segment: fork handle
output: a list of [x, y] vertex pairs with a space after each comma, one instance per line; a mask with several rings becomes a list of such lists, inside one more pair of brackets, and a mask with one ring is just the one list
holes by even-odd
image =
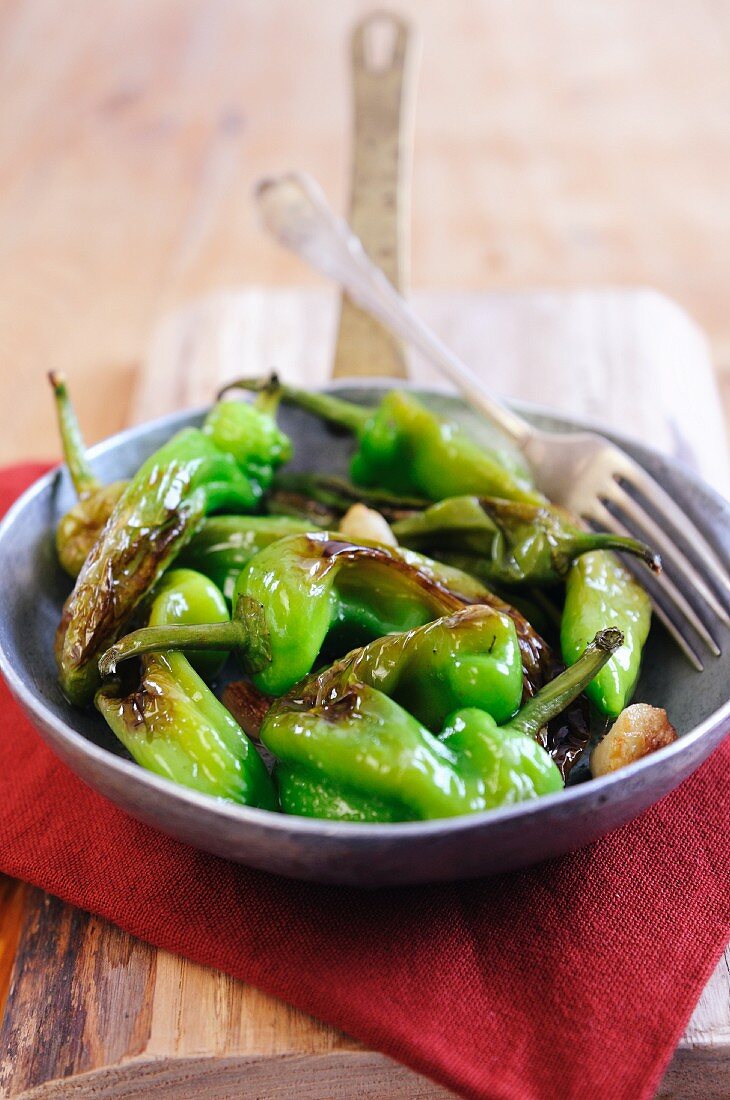
[[[413, 37], [408, 23], [393, 13], [377, 11], [366, 15], [353, 32], [351, 47], [353, 95], [353, 139], [350, 222], [366, 250], [397, 289], [402, 290], [407, 256], [407, 212], [413, 81]], [[357, 307], [343, 292], [332, 376], [408, 376], [403, 344], [377, 320]], [[378, 31], [381, 36], [381, 57], [375, 55]]]
[[257, 197], [265, 224], [281, 243], [296, 253], [311, 266], [340, 285], [358, 306], [376, 318], [396, 336], [406, 341], [419, 351], [456, 385], [478, 411], [493, 422], [519, 446], [524, 447], [535, 431], [528, 423], [493, 397], [475, 372], [459, 359], [414, 312], [379, 268], [368, 256], [361, 242], [345, 221], [334, 214], [318, 184], [305, 173], [293, 173], [264, 181], [258, 186]]

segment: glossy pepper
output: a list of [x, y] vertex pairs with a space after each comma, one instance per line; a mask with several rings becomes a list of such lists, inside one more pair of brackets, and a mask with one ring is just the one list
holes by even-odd
[[418, 513], [393, 523], [392, 530], [400, 543], [433, 553], [452, 550], [469, 555], [474, 573], [488, 582], [503, 585], [527, 584], [549, 586], [564, 581], [572, 562], [589, 551], [608, 549], [625, 551], [639, 557], [654, 570], [659, 568], [658, 558], [646, 545], [633, 538], [609, 533], [581, 530], [572, 523], [568, 514], [558, 506], [535, 505], [496, 499], [463, 496], [445, 499]]
[[[367, 485], [377, 484], [397, 493], [416, 493], [436, 501], [455, 496], [499, 497], [547, 508], [548, 501], [519, 478], [500, 484], [499, 478], [479, 477], [479, 463], [470, 461], [470, 441], [464, 454], [450, 453], [450, 437], [447, 428], [439, 446], [431, 433], [413, 441], [412, 449], [404, 441], [412, 439], [403, 423], [408, 423], [417, 437], [418, 414], [409, 421], [403, 410], [410, 408], [415, 398], [390, 390], [375, 413], [324, 394], [284, 390], [284, 397], [359, 434], [361, 445], [351, 465], [353, 479]], [[569, 568], [566, 580], [571, 597], [566, 605], [567, 621], [562, 631], [563, 659], [569, 664], [596, 627], [595, 605], [612, 601], [612, 621], [627, 637], [626, 645], [612, 657], [597, 684], [592, 685], [588, 695], [603, 713], [615, 716], [631, 699], [649, 621], [650, 603], [639, 584], [612, 552], [593, 550], [594, 563], [580, 568], [581, 557]], [[458, 563], [463, 567], [470, 564], [463, 558]], [[659, 565], [658, 559], [652, 560], [652, 569]], [[481, 575], [486, 570], [473, 563]]]
[[585, 645], [585, 640], [598, 622], [619, 627], [624, 635], [624, 642], [586, 690], [587, 696], [603, 714], [616, 718], [631, 700], [639, 674], [642, 650], [650, 629], [651, 619], [651, 602], [647, 593], [615, 555], [604, 553], [590, 553], [580, 558], [569, 572], [566, 585], [566, 596], [561, 625], [561, 647], [564, 661], [569, 665], [574, 663]]
[[583, 554], [598, 549], [620, 550], [638, 556], [652, 569], [659, 569], [659, 557], [637, 539], [612, 533], [582, 530], [573, 523], [568, 512], [558, 506], [461, 495], [432, 503], [357, 488], [342, 479], [314, 474], [285, 474], [277, 479], [267, 504], [269, 508], [334, 524], [354, 503], [362, 503], [379, 510], [390, 523], [393, 533], [401, 544], [440, 557], [443, 553], [460, 555], [460, 567], [493, 584], [550, 586], [563, 581], [573, 561]]
[[[118, 663], [142, 652], [190, 645], [235, 648], [244, 668], [260, 691], [274, 695], [286, 690], [309, 672], [326, 642], [333, 657], [354, 645], [392, 631], [407, 629], [469, 605], [485, 605], [508, 616], [513, 623], [519, 649], [524, 699], [530, 697], [563, 668], [550, 648], [517, 610], [490, 592], [473, 577], [407, 549], [352, 542], [324, 532], [284, 538], [257, 554], [240, 574], [234, 593], [234, 622], [221, 626], [138, 630], [117, 642], [100, 660], [102, 675], [113, 673]], [[577, 703], [542, 732], [543, 742], [566, 776], [590, 737], [586, 709]]]
[[229, 601], [233, 601], [235, 585], [241, 571], [251, 558], [262, 549], [281, 538], [291, 534], [305, 533], [311, 530], [313, 525], [310, 521], [284, 515], [265, 516], [217, 515], [206, 519], [178, 558], [178, 562], [211, 578]]
[[206, 417], [202, 429], [184, 428], [145, 461], [124, 491], [108, 521], [89, 554], [66, 603], [56, 639], [56, 653], [61, 687], [71, 702], [82, 705], [91, 698], [98, 683], [97, 658], [116, 636], [135, 608], [200, 525], [206, 514], [217, 511], [252, 511], [257, 505], [272, 469], [291, 455], [289, 440], [279, 432], [270, 413], [271, 395], [261, 394], [263, 407], [228, 401], [216, 405]]
[[[259, 754], [229, 712], [219, 702], [190, 662], [204, 662], [210, 673], [212, 653], [203, 654], [163, 653], [142, 657], [140, 680], [128, 694], [115, 682], [96, 692], [95, 704], [115, 734], [138, 764], [179, 784], [211, 796], [273, 810], [278, 807], [274, 785]], [[151, 605], [151, 622], [191, 624], [216, 614], [220, 622], [227, 617], [226, 601], [210, 580], [189, 570], [172, 570], [165, 578], [161, 589]]]
[[[351, 467], [351, 476], [356, 483], [396, 493], [421, 496], [434, 500], [465, 493], [540, 503], [545, 499], [534, 488], [526, 470], [518, 466], [504, 450], [498, 453], [481, 448], [454, 422], [445, 420], [429, 410], [411, 393], [389, 389], [376, 409], [355, 404], [321, 392], [309, 392], [289, 387], [275, 380], [283, 400], [308, 410], [328, 422], [353, 432], [359, 442]], [[272, 385], [271, 381], [245, 379], [234, 386], [255, 390]]]
[[620, 642], [620, 631], [602, 630], [577, 662], [526, 703], [509, 721], [500, 725], [488, 711], [489, 693], [484, 696], [481, 708], [473, 705], [473, 693], [460, 704], [458, 683], [448, 699], [457, 706], [442, 726], [442, 708], [431, 715], [430, 729], [407, 708], [417, 702], [425, 714], [429, 708], [420, 701], [419, 691], [429, 679], [427, 642], [412, 663], [411, 652], [418, 639], [442, 629], [458, 634], [479, 611], [470, 608], [437, 623], [369, 645], [307, 680], [272, 705], [262, 723], [261, 741], [276, 757], [280, 798], [284, 812], [359, 821], [390, 821], [437, 818], [477, 812], [558, 791], [563, 785], [559, 769], [534, 739], [539, 729], [580, 693]]
[[[335, 631], [340, 634], [339, 653], [348, 649], [354, 638], [370, 640], [388, 633], [420, 625], [464, 606], [463, 600], [433, 577], [429, 570], [407, 562], [399, 553], [376, 545], [356, 544], [324, 532], [288, 536], [265, 548], [249, 561], [239, 576], [234, 595], [234, 622], [194, 628], [141, 629], [122, 639], [105, 654], [100, 665], [104, 674], [112, 672], [120, 661], [153, 648], [224, 647], [236, 650], [258, 689], [272, 695], [282, 694], [310, 672], [325, 643]], [[255, 648], [264, 631], [267, 636], [266, 644], [271, 656], [270, 662], [258, 669]], [[521, 670], [515, 627], [510, 619], [518, 677]], [[260, 608], [261, 620], [255, 618], [255, 609]]]
[[56, 532], [56, 550], [63, 569], [73, 578], [78, 575], [92, 547], [127, 485], [128, 481], [122, 480], [104, 485], [96, 478], [86, 457], [86, 449], [64, 376], [51, 371], [48, 376], [53, 389], [64, 458], [79, 501], [60, 519]]

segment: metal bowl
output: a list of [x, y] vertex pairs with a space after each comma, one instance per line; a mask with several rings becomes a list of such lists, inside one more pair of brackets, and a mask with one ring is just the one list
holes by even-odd
[[[0, 567], [4, 596], [0, 613], [0, 666], [14, 695], [49, 746], [84, 781], [137, 818], [196, 847], [239, 862], [295, 878], [371, 886], [455, 880], [523, 867], [583, 846], [640, 814], [694, 771], [730, 730], [730, 632], [720, 627], [723, 657], [709, 657], [704, 673], [695, 672], [658, 624], [652, 628], [636, 698], [666, 708], [681, 737], [672, 745], [612, 775], [595, 781], [579, 782], [563, 791], [531, 802], [484, 813], [436, 821], [374, 825], [306, 819], [228, 804], [187, 790], [142, 769], [129, 759], [97, 713], [76, 711], [64, 699], [57, 685], [52, 641], [69, 582], [56, 562], [53, 540], [54, 525], [74, 500], [66, 472], [57, 469], [38, 481], [13, 507], [0, 527]], [[730, 505], [682, 465], [628, 440], [611, 436], [668, 490], [730, 566]], [[129, 475], [178, 428], [201, 422], [203, 412], [178, 414], [117, 435], [90, 451], [100, 477], [110, 480]], [[281, 424], [294, 440], [296, 454], [293, 468], [345, 472], [352, 443], [297, 409], [282, 409]], [[433, 407], [462, 420], [477, 437], [488, 429], [459, 399], [434, 393], [421, 395]], [[538, 425], [555, 430], [582, 430], [587, 425], [530, 409], [519, 409]], [[383, 392], [381, 387], [347, 388], [352, 399], [371, 402]]]

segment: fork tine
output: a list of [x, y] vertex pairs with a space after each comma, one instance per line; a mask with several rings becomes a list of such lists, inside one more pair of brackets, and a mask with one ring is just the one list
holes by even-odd
[[[715, 638], [681, 591], [665, 571], [647, 581], [647, 586], [657, 611], [665, 611], [660, 595], [683, 616], [715, 656], [720, 656], [721, 650]], [[619, 534], [631, 535], [630, 530], [612, 513], [602, 505], [592, 510], [591, 517], [603, 525]], [[675, 624], [673, 630], [668, 621], [668, 611], [662, 620], [676, 639], [678, 630]], [[697, 656], [689, 646], [693, 656]]]
[[704, 664], [694, 648], [676, 625], [660, 603], [654, 599], [653, 606], [655, 613], [674, 640], [697, 672], [704, 672]]
[[602, 495], [619, 509], [652, 546], [658, 551], [667, 565], [671, 565], [687, 578], [689, 583], [724, 625], [730, 626], [730, 617], [726, 609], [701, 575], [695, 566], [680, 548], [633, 497], [614, 480], [611, 487]]
[[[726, 606], [730, 606], [730, 575], [715, 551], [695, 525], [663, 488], [626, 454], [622, 456], [614, 477], [622, 477], [636, 488], [649, 504], [655, 508], [661, 519], [668, 521], [696, 551], [708, 573], [713, 578], [724, 598]], [[643, 517], [643, 527], [650, 529], [647, 521], [651, 519], [636, 501], [626, 494], [633, 509], [633, 517], [639, 523]], [[717, 605], [706, 594], [708, 590], [704, 581], [700, 577], [700, 584], [693, 578], [693, 584], [702, 590], [708, 603], [716, 610]], [[656, 524], [652, 523], [651, 530], [661, 530]], [[724, 622], [730, 622], [727, 616], [721, 616]], [[699, 577], [695, 570], [694, 576]]]

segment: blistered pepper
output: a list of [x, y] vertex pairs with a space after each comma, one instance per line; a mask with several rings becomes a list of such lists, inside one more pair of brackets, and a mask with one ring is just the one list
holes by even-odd
[[490, 583], [501, 585], [554, 585], [564, 580], [573, 562], [583, 554], [596, 550], [621, 550], [639, 557], [654, 570], [659, 566], [658, 558], [647, 546], [636, 539], [611, 533], [582, 530], [574, 525], [563, 509], [553, 506], [463, 496], [445, 499], [422, 511], [392, 523], [392, 530], [400, 543], [438, 555], [439, 551], [456, 551], [467, 556], [473, 573]]
[[[219, 702], [202, 677], [214, 672], [224, 654], [186, 652], [162, 652], [141, 657], [141, 677], [128, 692], [118, 682], [103, 686], [96, 692], [95, 704], [115, 734], [138, 764], [179, 784], [215, 797], [272, 810], [278, 808], [274, 785], [258, 752], [228, 710]], [[190, 570], [171, 570], [165, 577], [150, 607], [150, 622], [160, 625], [217, 621], [224, 622], [229, 617], [223, 595], [210, 580]]]
[[659, 557], [639, 540], [609, 532], [597, 532], [576, 527], [567, 511], [557, 506], [462, 495], [432, 503], [361, 489], [338, 478], [314, 474], [285, 474], [278, 478], [267, 504], [268, 508], [333, 524], [355, 503], [363, 503], [380, 511], [390, 523], [394, 535], [401, 544], [440, 558], [443, 553], [460, 555], [460, 566], [491, 584], [551, 586], [564, 580], [573, 561], [583, 554], [598, 549], [619, 550], [638, 556], [652, 569], [659, 568]]
[[[428, 570], [407, 562], [400, 553], [375, 545], [356, 544], [324, 532], [287, 536], [257, 553], [239, 575], [234, 595], [234, 620], [230, 623], [193, 628], [141, 629], [122, 639], [103, 656], [102, 671], [107, 675], [120, 661], [154, 647], [225, 647], [235, 650], [258, 689], [274, 696], [283, 693], [309, 673], [325, 644], [339, 634], [339, 653], [346, 651], [357, 640], [369, 640], [394, 631], [415, 627], [464, 606], [464, 601], [432, 576]], [[266, 633], [271, 660], [257, 669], [255, 643]], [[511, 623], [518, 669], [522, 675], [515, 629]]]
[[86, 560], [64, 609], [56, 640], [56, 653], [61, 687], [71, 702], [81, 705], [90, 700], [98, 683], [98, 658], [182, 548], [188, 543], [206, 515], [216, 511], [245, 512], [255, 510], [275, 466], [289, 457], [291, 450], [288, 439], [279, 431], [269, 409], [271, 399], [265, 394], [258, 406], [226, 400], [213, 407], [201, 429], [184, 428], [146, 460], [128, 484]]
[[630, 701], [639, 675], [642, 651], [651, 625], [651, 602], [647, 593], [614, 554], [592, 553], [580, 558], [571, 569], [566, 582], [566, 596], [561, 625], [561, 650], [566, 664], [573, 665], [598, 622], [620, 628], [624, 637], [623, 643], [585, 692], [603, 714], [616, 718]]
[[86, 449], [75, 412], [68, 391], [65, 377], [53, 371], [48, 376], [54, 392], [59, 429], [64, 457], [72, 483], [78, 498], [77, 503], [59, 520], [55, 537], [57, 554], [62, 567], [73, 579], [78, 575], [91, 549], [129, 482], [122, 480], [103, 485], [96, 477], [86, 457]]
[[[230, 624], [202, 627], [138, 630], [120, 639], [100, 660], [102, 675], [110, 675], [119, 663], [135, 655], [157, 649], [193, 646], [236, 650], [243, 668], [259, 690], [272, 695], [280, 694], [309, 673], [325, 645], [332, 659], [352, 646], [394, 631], [409, 629], [469, 605], [485, 605], [506, 615], [513, 623], [519, 649], [524, 699], [532, 696], [562, 668], [550, 648], [517, 610], [490, 592], [475, 578], [410, 550], [348, 541], [334, 534], [320, 532], [283, 538], [255, 555], [240, 574], [234, 592], [234, 618]], [[564, 719], [554, 720], [543, 733], [544, 743], [565, 775], [589, 739], [586, 709], [577, 703]]]
[[[436, 818], [473, 813], [540, 796], [561, 789], [563, 782], [557, 766], [535, 740], [538, 730], [559, 713], [585, 688], [620, 642], [620, 632], [610, 629], [600, 632], [578, 661], [544, 688], [507, 721], [500, 724], [490, 712], [489, 691], [474, 706], [475, 693], [467, 677], [460, 685], [452, 683], [448, 701], [456, 706], [444, 723], [442, 707], [432, 713], [419, 694], [429, 680], [428, 643], [420, 640], [443, 629], [458, 636], [481, 611], [472, 608], [417, 630], [371, 644], [307, 680], [270, 706], [261, 729], [261, 741], [279, 760], [276, 771], [282, 808], [288, 813], [358, 821], [391, 821]], [[429, 720], [429, 728], [413, 714], [414, 703]], [[459, 701], [459, 689], [468, 685], [468, 700]]]
[[178, 558], [178, 562], [210, 577], [223, 592], [229, 601], [233, 600], [235, 585], [241, 570], [261, 549], [290, 534], [305, 533], [313, 529], [311, 522], [283, 515], [263, 516], [220, 515], [207, 518]]
[[[328, 422], [354, 433], [359, 444], [350, 467], [352, 478], [358, 484], [402, 494], [421, 496], [433, 501], [464, 493], [540, 503], [545, 500], [535, 489], [526, 470], [520, 467], [506, 451], [489, 451], [477, 445], [457, 423], [443, 419], [428, 409], [412, 394], [398, 390], [389, 390], [376, 409], [355, 404], [325, 393], [304, 391], [277, 382], [282, 399], [307, 410]], [[271, 380], [244, 380], [233, 385], [254, 391], [272, 385]]]

